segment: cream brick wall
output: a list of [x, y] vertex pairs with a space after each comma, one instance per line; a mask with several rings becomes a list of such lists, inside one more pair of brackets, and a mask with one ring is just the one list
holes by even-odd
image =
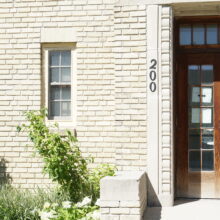
[[161, 6], [161, 35], [160, 39], [161, 49], [161, 63], [160, 86], [160, 107], [160, 137], [160, 168], [159, 166], [160, 174], [160, 188], [159, 192], [161, 195], [161, 203], [167, 204], [172, 204], [174, 195], [174, 175], [173, 170], [174, 166], [173, 161], [174, 161], [173, 139], [173, 86], [173, 41], [172, 37], [173, 35], [173, 12], [171, 6]]
[[40, 41], [42, 28], [73, 28], [77, 34], [76, 50], [77, 54], [77, 122], [76, 130], [82, 151], [86, 157], [91, 154], [95, 159], [95, 163], [112, 163], [117, 165], [120, 170], [142, 170], [146, 168], [146, 136], [147, 132], [146, 125], [146, 5], [117, 7], [114, 0], [58, 0], [54, 1], [36, 0], [1, 0], [0, 5], [0, 128], [0, 158], [8, 162], [1, 168], [2, 172], [6, 171], [13, 179], [13, 184], [28, 188], [42, 187], [50, 181], [41, 174], [42, 164], [41, 159], [32, 156], [33, 151], [32, 147], [26, 148], [28, 140], [25, 134], [18, 134], [15, 127], [24, 121], [23, 111], [40, 109], [41, 104], [41, 45]]
[[146, 124], [146, 5], [134, 5], [132, 6], [119, 6], [115, 7], [114, 32], [114, 37], [115, 45], [114, 49], [115, 67], [115, 114], [116, 148], [116, 163], [119, 168], [123, 170], [135, 170], [146, 169], [147, 152], [146, 145], [146, 137], [147, 133]]

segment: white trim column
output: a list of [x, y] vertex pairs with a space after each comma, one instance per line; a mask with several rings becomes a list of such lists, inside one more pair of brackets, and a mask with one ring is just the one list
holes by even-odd
[[158, 84], [159, 86], [158, 75], [159, 66], [158, 63], [159, 58], [158, 54], [160, 53], [158, 45], [159, 45], [158, 35], [159, 31], [159, 5], [149, 5], [147, 8], [147, 109], [148, 135], [147, 133], [148, 139], [148, 160], [147, 171], [149, 183], [148, 186], [148, 205], [156, 205], [157, 201], [157, 196], [159, 193], [159, 91]]
[[148, 205], [157, 206], [172, 206], [174, 199], [174, 192], [173, 181], [174, 177], [173, 166], [173, 145], [172, 114], [173, 116], [172, 95], [173, 91], [172, 86], [172, 50], [173, 52], [172, 45], [173, 44], [172, 37], [172, 33], [173, 29], [172, 25], [173, 21], [172, 16], [172, 9], [170, 6], [150, 5], [147, 8], [147, 111], [148, 133], [147, 135], [148, 139], [148, 162], [147, 167], [148, 181]]
[[162, 206], [172, 206], [174, 201], [174, 166], [173, 135], [173, 36], [173, 21], [172, 6], [161, 6], [161, 23], [160, 29], [161, 61], [161, 68], [159, 80], [160, 80], [160, 104], [161, 102], [160, 111], [160, 149], [160, 180], [159, 199]]

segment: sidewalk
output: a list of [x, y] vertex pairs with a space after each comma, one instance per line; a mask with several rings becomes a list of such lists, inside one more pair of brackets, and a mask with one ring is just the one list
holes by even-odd
[[208, 199], [204, 199], [200, 200], [178, 200], [176, 201], [174, 206], [172, 207], [148, 207], [146, 211], [146, 214], [144, 220], [220, 220], [220, 200]]

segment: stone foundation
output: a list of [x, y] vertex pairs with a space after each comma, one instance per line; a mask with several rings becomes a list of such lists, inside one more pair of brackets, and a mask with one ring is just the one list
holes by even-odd
[[101, 180], [101, 189], [100, 193], [101, 205], [101, 220], [142, 220], [144, 212], [146, 207], [147, 195], [147, 187], [146, 172], [122, 172], [117, 175], [113, 177], [106, 177]]

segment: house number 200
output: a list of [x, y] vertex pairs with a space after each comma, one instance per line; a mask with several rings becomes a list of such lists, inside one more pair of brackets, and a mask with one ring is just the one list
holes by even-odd
[[149, 86], [151, 92], [155, 92], [156, 90], [156, 82], [155, 84], [156, 76], [156, 70], [157, 60], [155, 59], [151, 59], [150, 63], [151, 61], [151, 63], [149, 76], [151, 81], [149, 85]]

